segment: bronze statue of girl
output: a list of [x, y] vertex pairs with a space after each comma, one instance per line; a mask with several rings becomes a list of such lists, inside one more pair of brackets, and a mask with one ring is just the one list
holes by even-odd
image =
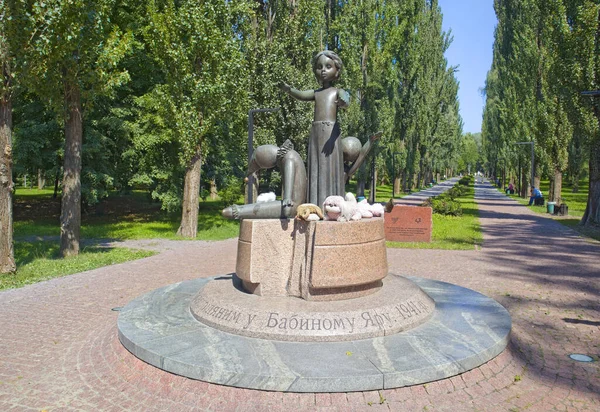
[[349, 94], [344, 90], [333, 87], [333, 83], [338, 80], [343, 67], [343, 63], [337, 54], [331, 51], [322, 51], [315, 56], [312, 62], [313, 72], [321, 85], [320, 89], [300, 91], [282, 82], [279, 87], [291, 96], [302, 101], [315, 101], [314, 120], [312, 125], [308, 147], [308, 188], [307, 201], [318, 205], [322, 205], [326, 197], [333, 195], [344, 196], [344, 185], [345, 181], [343, 152], [340, 134], [340, 128], [337, 122], [337, 107], [346, 107], [349, 103]]

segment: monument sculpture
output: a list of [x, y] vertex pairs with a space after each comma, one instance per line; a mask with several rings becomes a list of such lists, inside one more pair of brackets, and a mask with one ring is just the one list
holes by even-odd
[[334, 53], [330, 51], [324, 51], [317, 54], [313, 60], [313, 72], [322, 87], [318, 89], [301, 91], [294, 88], [285, 83], [280, 83], [280, 88], [294, 98], [303, 101], [314, 101], [314, 119], [312, 124], [308, 146], [307, 158], [308, 170], [308, 201], [313, 204], [322, 205], [326, 197], [332, 195], [344, 195], [344, 177], [343, 154], [340, 135], [340, 129], [337, 119], [338, 107], [343, 108], [349, 104], [349, 93], [333, 86], [334, 82], [339, 79], [343, 65], [341, 59]]
[[[337, 121], [337, 107], [345, 108], [349, 103], [349, 92], [333, 87], [333, 83], [339, 79], [343, 66], [342, 60], [333, 51], [322, 51], [313, 58], [312, 65], [314, 74], [321, 86], [319, 89], [300, 91], [283, 82], [279, 85], [280, 89], [299, 100], [315, 102], [314, 116], [308, 146], [308, 173], [302, 170], [300, 157], [293, 149], [292, 143], [288, 140], [278, 149], [273, 145], [259, 146], [253, 153], [247, 173], [247, 177], [258, 170], [272, 168], [278, 165], [283, 175], [282, 202], [257, 203], [241, 206], [233, 205], [223, 210], [223, 216], [230, 219], [242, 219], [246, 218], [261, 219], [284, 218], [293, 216], [298, 206], [306, 200], [321, 207], [328, 196], [343, 196], [345, 184], [364, 162], [374, 143], [383, 133], [378, 132], [371, 136], [362, 147], [360, 140], [352, 136], [341, 139], [339, 125]], [[279, 159], [281, 151], [290, 152], [285, 161]], [[302, 190], [307, 190], [306, 195], [301, 194]], [[308, 176], [308, 182], [302, 182]]]
[[304, 392], [340, 392], [383, 389], [432, 381], [455, 375], [479, 365], [499, 354], [507, 345], [511, 317], [498, 303], [475, 292], [442, 282], [418, 278], [411, 279], [388, 272], [388, 266], [382, 207], [367, 208], [351, 196], [344, 197], [344, 183], [360, 166], [380, 133], [372, 135], [363, 146], [357, 138], [341, 139], [336, 110], [348, 104], [348, 92], [332, 87], [342, 71], [342, 62], [334, 52], [323, 51], [313, 59], [313, 70], [322, 87], [316, 90], [299, 91], [284, 83], [279, 87], [295, 98], [315, 102], [315, 115], [308, 144], [308, 173], [302, 160], [288, 140], [282, 146], [264, 145], [257, 148], [250, 159], [248, 173], [276, 166], [283, 172], [282, 200], [228, 207], [222, 212], [225, 217], [241, 219], [235, 272], [230, 275], [186, 281], [155, 290], [129, 303], [119, 315], [119, 338], [126, 348], [145, 361], [170, 372], [215, 383], [257, 389]]
[[307, 181], [304, 163], [300, 156], [294, 149], [290, 140], [286, 140], [280, 148], [273, 145], [264, 145], [259, 147], [254, 151], [247, 170], [247, 177], [260, 169], [268, 169], [278, 166], [282, 174], [282, 201], [262, 202], [240, 206], [233, 205], [223, 210], [223, 217], [238, 219], [251, 218], [287, 218], [294, 217], [298, 206], [304, 203], [306, 198], [306, 185]]

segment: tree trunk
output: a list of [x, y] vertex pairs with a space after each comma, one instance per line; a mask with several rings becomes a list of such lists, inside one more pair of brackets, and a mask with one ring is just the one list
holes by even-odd
[[526, 198], [529, 191], [528, 186], [527, 175], [526, 173], [522, 173], [521, 179], [522, 178], [521, 184], [520, 197], [522, 198]]
[[180, 226], [177, 232], [179, 236], [194, 238], [197, 236], [199, 200], [199, 195], [201, 176], [201, 172], [202, 158], [200, 144], [196, 149], [196, 153], [192, 158], [189, 165], [186, 170], [184, 184], [184, 189], [182, 207], [182, 217]]
[[[586, 226], [596, 226], [600, 225], [600, 136], [596, 136], [596, 138], [591, 142], [590, 147], [589, 172], [589, 186], [588, 199], [585, 213], [581, 220], [580, 224]], [[600, 125], [600, 110], [596, 110]]]
[[[256, 172], [249, 176], [248, 177], [248, 181], [245, 182], [244, 195], [244, 203], [249, 205], [250, 201], [249, 200], [250, 190], [252, 190], [251, 194], [252, 199], [252, 203], [255, 203], [258, 196], [259, 184], [260, 183], [258, 173]], [[211, 198], [212, 198], [213, 186], [215, 195], [214, 199], [216, 199], [217, 190], [215, 181], [213, 180], [211, 183]], [[250, 180], [252, 183], [251, 188], [249, 185]]]
[[[213, 178], [210, 182], [210, 199], [212, 200], [216, 200], [218, 195], [216, 180]], [[256, 197], [253, 198], [256, 199]]]
[[[596, 135], [592, 137], [590, 144], [589, 173], [589, 185], [588, 200], [585, 212], [580, 224], [586, 226], [596, 226], [600, 225], [600, 98], [595, 97], [593, 104], [593, 112], [598, 124]], [[597, 18], [597, 27], [595, 37], [597, 51], [600, 41], [600, 11], [598, 11]], [[595, 73], [597, 79], [599, 74], [596, 69]]]
[[356, 188], [356, 195], [357, 197], [360, 196], [364, 197], [365, 191], [365, 185], [366, 187], [364, 176], [363, 178], [362, 176], [357, 179]]
[[561, 194], [562, 186], [562, 172], [555, 169], [554, 174], [550, 180], [550, 184], [548, 197], [548, 201], [560, 203]]
[[78, 255], [79, 251], [81, 216], [81, 183], [80, 179], [81, 171], [82, 124], [81, 98], [78, 84], [74, 81], [65, 80], [65, 100], [67, 115], [65, 126], [65, 146], [63, 170], [61, 214], [60, 255], [64, 257]]
[[393, 186], [394, 184], [394, 193], [396, 194], [400, 194], [402, 190], [402, 182], [400, 176], [396, 176], [394, 179]]
[[562, 171], [558, 170], [555, 170], [553, 181], [553, 196], [552, 196], [550, 201], [561, 203], [562, 181]]
[[12, 202], [13, 192], [12, 169], [12, 111], [11, 98], [9, 94], [5, 93], [0, 98], [0, 273], [10, 273], [16, 270], [13, 245], [13, 223]]
[[38, 189], [41, 190], [44, 188], [45, 184], [45, 177], [43, 171], [40, 169], [38, 169]]
[[60, 174], [60, 170], [58, 170], [55, 176], [54, 189], [53, 195], [53, 199], [56, 199], [57, 197], [59, 186]]

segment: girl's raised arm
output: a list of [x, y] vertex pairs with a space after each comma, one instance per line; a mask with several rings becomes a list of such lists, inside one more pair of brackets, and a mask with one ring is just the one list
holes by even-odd
[[344, 108], [348, 106], [350, 102], [350, 96], [348, 92], [342, 89], [338, 89], [337, 94], [337, 98], [336, 102], [338, 106], [339, 107]]
[[314, 90], [307, 90], [303, 91], [296, 89], [285, 83], [281, 82], [278, 87], [285, 92], [298, 100], [305, 101], [310, 101], [315, 99]]

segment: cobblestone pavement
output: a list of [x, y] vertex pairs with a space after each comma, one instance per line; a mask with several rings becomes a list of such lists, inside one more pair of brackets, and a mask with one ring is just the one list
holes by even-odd
[[[117, 339], [115, 308], [146, 292], [164, 285], [201, 276], [210, 276], [233, 272], [235, 265], [236, 239], [219, 242], [181, 242], [151, 243], [163, 252], [142, 260], [107, 267], [0, 293], [0, 410], [166, 411], [195, 410], [230, 411], [277, 411], [281, 410], [334, 411], [525, 411], [600, 411], [600, 245], [579, 238], [575, 232], [544, 216], [536, 215], [503, 195], [486, 183], [476, 187], [485, 242], [479, 251], [456, 251], [388, 249], [390, 269], [397, 273], [433, 278], [471, 288], [496, 299], [508, 309], [513, 319], [512, 341], [502, 354], [476, 369], [445, 380], [399, 389], [355, 393], [305, 394], [264, 392], [214, 385], [169, 374], [140, 361], [124, 349]], [[568, 357], [572, 352], [594, 356], [596, 363], [578, 363]]]

